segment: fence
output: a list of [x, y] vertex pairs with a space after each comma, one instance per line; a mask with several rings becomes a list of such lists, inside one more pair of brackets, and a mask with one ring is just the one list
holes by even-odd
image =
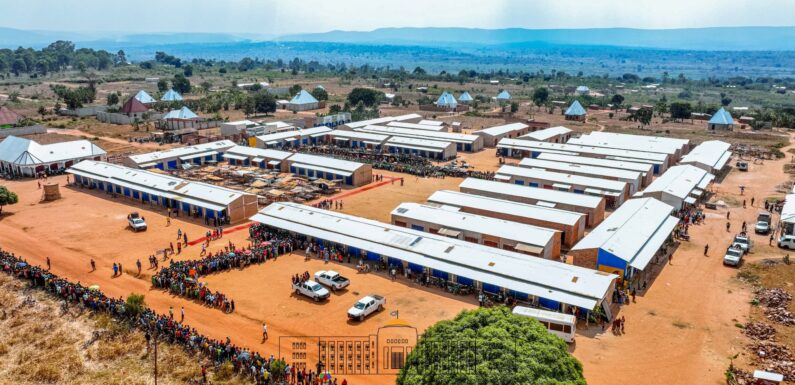
[[178, 120], [161, 120], [157, 121], [155, 125], [157, 129], [164, 130], [174, 130], [188, 128], [203, 129], [214, 128], [218, 127], [225, 122], [216, 120], [212, 121], [184, 120]]
[[93, 116], [98, 114], [98, 113], [107, 111], [108, 106], [91, 106], [87, 107], [78, 108], [73, 110], [63, 109], [59, 111], [60, 115], [80, 117]]
[[140, 122], [158, 120], [163, 116], [162, 114], [152, 113], [147, 113], [142, 116], [130, 116], [118, 113], [98, 112], [96, 115], [96, 119], [104, 123], [123, 125], [128, 125], [132, 124], [136, 120]]
[[33, 125], [35, 126], [18, 127], [14, 128], [0, 129], [0, 138], [4, 138], [10, 136], [18, 136], [36, 134], [43, 134], [47, 132], [47, 130], [44, 126], [40, 125]]

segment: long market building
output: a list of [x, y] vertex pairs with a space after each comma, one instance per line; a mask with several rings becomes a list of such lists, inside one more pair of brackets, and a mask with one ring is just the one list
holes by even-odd
[[341, 213], [293, 203], [280, 202], [269, 205], [250, 219], [274, 229], [285, 231], [324, 247], [333, 247], [358, 259], [381, 262], [400, 267], [413, 274], [426, 273], [434, 277], [470, 286], [488, 293], [502, 293], [532, 305], [556, 311], [571, 313], [575, 311], [583, 315], [600, 305], [610, 314], [610, 303], [617, 275], [548, 260], [506, 250], [485, 246], [443, 236], [419, 231]]
[[115, 197], [122, 197], [145, 203], [176, 209], [186, 215], [210, 219], [218, 218], [227, 223], [241, 222], [258, 211], [258, 201], [256, 195], [209, 184], [187, 180], [145, 170], [130, 168], [110, 163], [86, 160], [72, 166], [66, 171], [74, 176], [74, 182], [79, 185], [107, 193]]
[[224, 153], [229, 149], [237, 145], [228, 139], [218, 141], [174, 148], [165, 150], [136, 155], [132, 155], [125, 159], [125, 165], [144, 169], [149, 168], [155, 168], [163, 170], [175, 170], [208, 163], [217, 163], [223, 160]]
[[536, 168], [527, 168], [508, 165], [503, 165], [496, 172], [495, 179], [517, 185], [568, 192], [585, 195], [605, 197], [607, 206], [615, 208], [621, 205], [629, 196], [629, 188], [626, 182], [610, 180], [545, 170]]
[[29, 139], [12, 136], [7, 136], [0, 144], [0, 173], [6, 173], [12, 175], [28, 177], [34, 177], [41, 174], [55, 172], [65, 169], [83, 160], [90, 160], [103, 161], [107, 159], [107, 155], [104, 150], [87, 140], [80, 140], [48, 144], [43, 145]]

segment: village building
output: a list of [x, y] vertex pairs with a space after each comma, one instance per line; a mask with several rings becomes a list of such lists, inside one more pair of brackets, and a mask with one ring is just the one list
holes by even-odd
[[313, 96], [309, 92], [302, 90], [292, 98], [286, 106], [286, 109], [293, 111], [302, 111], [315, 110], [320, 108], [319, 106], [320, 102]]
[[467, 92], [465, 90], [465, 92], [461, 94], [458, 98], [458, 102], [464, 104], [469, 104], [473, 102], [474, 100], [472, 96]]
[[429, 131], [438, 132], [448, 132], [447, 126], [443, 125], [433, 125], [418, 123], [410, 123], [406, 122], [394, 121], [386, 124], [387, 127], [392, 127], [407, 128], [412, 129]]
[[458, 104], [456, 100], [451, 94], [446, 91], [444, 91], [439, 97], [435, 103], [437, 107], [450, 110], [455, 110]]
[[605, 199], [601, 197], [541, 188], [523, 186], [474, 178], [466, 178], [459, 186], [460, 192], [533, 205], [580, 213], [586, 215], [586, 226], [591, 227], [595, 226], [603, 220], [605, 215]]
[[314, 145], [326, 142], [328, 134], [333, 131], [331, 128], [324, 126], [320, 126], [312, 128], [279, 132], [255, 137], [255, 146], [259, 148], [269, 148], [298, 147], [304, 145]]
[[529, 126], [523, 123], [512, 123], [503, 125], [491, 127], [472, 132], [473, 135], [483, 136], [483, 143], [485, 147], [495, 147], [500, 140], [504, 138], [516, 138], [525, 134], [529, 131]]
[[716, 140], [711, 140], [703, 142], [697, 146], [681, 159], [680, 164], [689, 164], [700, 168], [712, 174], [719, 175], [727, 166], [732, 155], [730, 150], [731, 144]]
[[409, 154], [439, 160], [447, 160], [455, 157], [457, 153], [455, 143], [442, 141], [410, 137], [392, 136], [384, 144], [388, 153], [399, 154]]
[[104, 150], [87, 140], [79, 140], [48, 144], [40, 144], [30, 139], [10, 135], [0, 142], [0, 172], [23, 177], [33, 177], [43, 174], [54, 172], [68, 168], [74, 164], [84, 160], [90, 160], [103, 161], [107, 159], [107, 155]]
[[396, 127], [374, 126], [368, 126], [356, 129], [356, 131], [373, 133], [398, 137], [421, 139], [436, 141], [450, 142], [455, 144], [456, 151], [471, 152], [475, 152], [480, 151], [483, 147], [483, 137], [476, 135], [442, 132], [437, 132]]
[[641, 174], [641, 188], [649, 185], [653, 180], [654, 173], [652, 164], [617, 160], [594, 158], [581, 156], [577, 156], [549, 153], [541, 153], [535, 158], [542, 160], [563, 162], [573, 164], [593, 166], [601, 167], [619, 170], [624, 170], [638, 172]]
[[175, 148], [160, 151], [141, 154], [131, 155], [124, 160], [125, 164], [129, 166], [144, 169], [151, 168], [155, 168], [163, 170], [173, 170], [189, 168], [195, 165], [199, 165], [209, 163], [214, 164], [223, 160], [224, 153], [229, 149], [237, 145], [229, 140], [222, 140], [213, 142]]
[[135, 118], [142, 119], [144, 114], [148, 113], [149, 109], [148, 107], [137, 99], [133, 97], [129, 99], [123, 104], [121, 109], [121, 113], [130, 117]]
[[372, 125], [385, 125], [391, 122], [400, 122], [417, 123], [422, 120], [423, 120], [423, 116], [415, 113], [396, 116], [391, 116], [383, 117], [360, 121], [353, 122], [349, 122], [343, 125], [340, 129], [344, 129], [353, 130], [364, 127]]
[[352, 148], [360, 148], [379, 151], [382, 147], [389, 137], [388, 135], [382, 135], [363, 132], [343, 130], [334, 130], [327, 135], [331, 138], [331, 143], [337, 146]]
[[509, 102], [513, 99], [510, 93], [506, 90], [502, 90], [496, 97], [497, 101], [502, 103]]
[[647, 279], [638, 275], [646, 270], [655, 258], [665, 258], [666, 251], [664, 245], [671, 240], [673, 231], [680, 220], [672, 215], [673, 207], [653, 198], [630, 199], [616, 210], [572, 248], [566, 255], [571, 256], [574, 265], [595, 269], [617, 275], [631, 282], [634, 278]]
[[182, 101], [183, 99], [182, 95], [172, 89], [169, 89], [161, 98], [160, 100], [166, 102], [171, 102]]
[[474, 214], [561, 231], [560, 242], [562, 247], [570, 248], [585, 234], [586, 218], [584, 214], [547, 207], [516, 202], [483, 196], [448, 190], [435, 191], [427, 200], [429, 206], [435, 205], [458, 208], [460, 212]]
[[723, 108], [721, 108], [709, 119], [707, 126], [708, 131], [729, 131], [733, 130], [735, 122], [731, 114]]
[[690, 145], [689, 140], [685, 139], [652, 136], [602, 132], [598, 131], [594, 131], [588, 134], [573, 138], [566, 143], [571, 144], [638, 151], [643, 151], [653, 153], [663, 153], [668, 155], [669, 166], [673, 166], [685, 154], [689, 151]]
[[640, 190], [642, 182], [642, 176], [640, 172], [636, 171], [624, 170], [598, 166], [581, 164], [534, 158], [524, 158], [518, 165], [522, 167], [539, 169], [570, 174], [624, 182], [629, 185], [629, 194], [631, 195]]
[[290, 152], [237, 145], [226, 150], [222, 156], [230, 165], [258, 167], [264, 169], [274, 170], [282, 172], [288, 172], [287, 162], [284, 161], [294, 153]]
[[705, 195], [705, 191], [714, 179], [714, 175], [700, 168], [689, 165], [679, 165], [670, 168], [662, 175], [653, 181], [642, 193], [642, 197], [651, 197], [661, 201], [679, 210], [689, 206], [693, 206]]
[[143, 90], [139, 90], [134, 97], [136, 99], [140, 102], [146, 105], [150, 105], [153, 104], [157, 102], [152, 96], [145, 91]]
[[577, 121], [584, 122], [586, 119], [587, 113], [579, 101], [575, 100], [567, 109], [564, 114], [566, 120], [573, 121]]
[[555, 143], [567, 143], [572, 136], [572, 130], [562, 126], [556, 126], [537, 130], [520, 136], [516, 139]]
[[124, 197], [140, 202], [178, 210], [182, 215], [204, 218], [208, 220], [217, 218], [224, 223], [233, 223], [242, 222], [258, 211], [258, 201], [256, 195], [200, 182], [190, 181], [160, 173], [126, 167], [105, 162], [87, 160], [76, 164], [66, 170], [73, 175], [75, 184], [109, 194], [114, 197]]
[[416, 203], [402, 203], [391, 212], [391, 220], [393, 225], [420, 231], [427, 232], [483, 245], [517, 252], [546, 259], [557, 259], [560, 254], [560, 231], [484, 216], [462, 212], [458, 208], [443, 206], [433, 206]]
[[508, 165], [503, 165], [496, 172], [495, 179], [517, 185], [567, 192], [572, 192], [576, 194], [604, 197], [608, 207], [618, 207], [630, 196], [627, 182], [609, 180], [566, 173], [549, 171], [535, 168], [527, 168]]

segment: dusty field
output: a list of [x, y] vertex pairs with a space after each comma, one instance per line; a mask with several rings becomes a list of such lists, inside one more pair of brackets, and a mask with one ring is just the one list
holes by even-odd
[[[346, 266], [332, 266], [352, 279], [352, 288], [321, 305], [293, 297], [289, 288], [290, 275], [307, 270], [311, 272], [330, 267], [317, 260], [306, 262], [299, 256], [288, 256], [242, 271], [219, 274], [205, 278], [212, 289], [225, 291], [236, 301], [237, 313], [228, 315], [158, 290], [151, 290], [146, 257], [176, 239], [176, 229], [181, 228], [191, 240], [201, 237], [205, 230], [200, 224], [179, 219], [166, 228], [166, 220], [161, 210], [150, 211], [147, 207], [109, 198], [102, 194], [94, 194], [62, 187], [63, 200], [39, 205], [40, 192], [35, 181], [9, 182], [8, 187], [20, 195], [20, 204], [5, 207], [0, 227], [3, 248], [25, 256], [33, 263], [43, 264], [47, 255], [51, 258], [53, 272], [87, 284], [98, 284], [110, 296], [124, 296], [133, 292], [145, 294], [147, 303], [158, 312], [165, 313], [171, 305], [176, 309], [185, 306], [186, 322], [204, 333], [219, 339], [229, 336], [234, 341], [268, 355], [277, 354], [279, 337], [287, 335], [370, 335], [389, 318], [388, 311], [367, 319], [363, 324], [349, 324], [345, 318], [345, 312], [359, 296], [373, 292], [385, 295], [387, 299], [387, 311], [400, 310], [400, 317], [421, 330], [441, 319], [450, 318], [461, 310], [473, 307], [474, 297], [450, 297], [439, 290], [406, 289], [413, 284], [400, 278], [395, 283], [378, 273], [360, 275]], [[141, 212], [149, 224], [149, 231], [135, 234], [126, 229], [125, 215], [134, 210]], [[223, 240], [215, 241], [208, 250], [214, 251], [230, 241], [246, 245], [247, 230], [228, 232]], [[395, 380], [390, 375], [359, 379], [368, 383], [390, 383]], [[199, 258], [199, 247], [190, 247], [176, 258]], [[261, 345], [261, 321], [268, 321], [270, 339]], [[121, 262], [126, 274], [113, 279], [111, 264]], [[139, 277], [135, 269], [135, 259], [142, 259], [144, 270]], [[98, 270], [90, 273], [89, 262], [92, 257], [96, 261]], [[426, 186], [428, 193], [417, 195], [417, 200], [423, 200], [435, 188]], [[50, 179], [63, 184], [65, 176]], [[395, 206], [383, 204], [387, 213]], [[346, 198], [346, 212], [357, 203], [351, 206]], [[415, 190], [406, 185], [404, 191]], [[384, 189], [394, 188], [388, 184]]]
[[[80, 312], [74, 307], [64, 314], [58, 302], [40, 290], [28, 290], [26, 283], [2, 274], [0, 278], [0, 300], [3, 310], [0, 319], [0, 384], [32, 385], [45, 383], [72, 384], [153, 384], [153, 355], [148, 353], [143, 334], [115, 323], [108, 315], [97, 315], [87, 312]], [[197, 380], [202, 378], [199, 363], [179, 347], [163, 343], [158, 346], [159, 384], [184, 384], [190, 380]], [[207, 376], [218, 384], [238, 384], [244, 381], [212, 372], [212, 364]], [[95, 340], [92, 335], [98, 331], [101, 337]]]

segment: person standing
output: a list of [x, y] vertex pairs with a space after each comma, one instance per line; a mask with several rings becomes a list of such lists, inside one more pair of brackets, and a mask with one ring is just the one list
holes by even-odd
[[267, 326], [266, 322], [263, 321], [262, 332], [262, 340], [263, 342], [268, 339], [268, 335]]
[[113, 263], [113, 267], [112, 265], [113, 271], [113, 277], [116, 277], [118, 274], [118, 267], [116, 263]]
[[174, 318], [174, 313], [173, 306], [169, 306], [169, 316], [172, 321]]
[[185, 313], [184, 308], [184, 306], [181, 306], [181, 317], [180, 322], [181, 324], [184, 320]]
[[141, 273], [142, 265], [140, 259], [137, 259], [136, 264], [138, 272], [138, 275], [142, 274]]
[[704, 256], [707, 256], [708, 254], [709, 246], [707, 243], [704, 248]]
[[51, 261], [49, 256], [47, 257], [46, 258], [47, 270], [49, 271], [51, 268]]
[[91, 270], [92, 272], [96, 270], [95, 262], [92, 258], [90, 261]]

